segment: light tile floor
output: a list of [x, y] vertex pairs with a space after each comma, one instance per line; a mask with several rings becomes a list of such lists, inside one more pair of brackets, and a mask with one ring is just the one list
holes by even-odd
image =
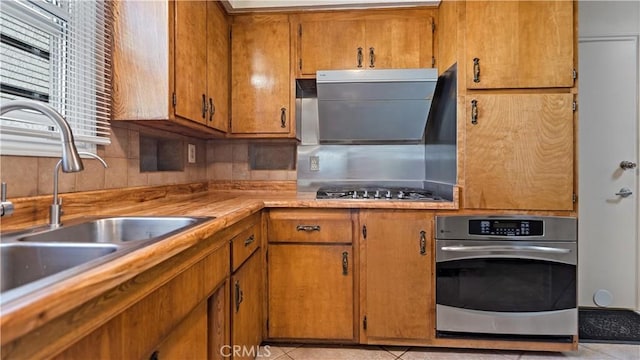
[[587, 343], [580, 343], [578, 351], [561, 353], [547, 352], [501, 351], [411, 347], [361, 346], [341, 346], [268, 344], [262, 347], [260, 354], [256, 359], [287, 360], [495, 360], [548, 360], [571, 359], [616, 360], [640, 360], [640, 345]]

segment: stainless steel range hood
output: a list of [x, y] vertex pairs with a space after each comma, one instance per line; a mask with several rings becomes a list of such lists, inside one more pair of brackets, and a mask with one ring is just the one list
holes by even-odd
[[438, 77], [437, 69], [416, 69], [376, 70], [369, 69], [365, 70], [330, 70], [317, 72], [318, 125], [320, 143], [348, 144], [387, 143], [420, 143], [423, 139], [432, 98]]

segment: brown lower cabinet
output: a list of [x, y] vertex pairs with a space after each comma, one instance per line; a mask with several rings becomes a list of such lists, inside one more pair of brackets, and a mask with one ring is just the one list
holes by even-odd
[[353, 341], [354, 337], [353, 321], [354, 313], [353, 260], [352, 245], [287, 244], [270, 246], [268, 255], [269, 273], [269, 338], [279, 338]]
[[[217, 249], [180, 273], [165, 284], [150, 293], [57, 356], [58, 359], [95, 358], [150, 359], [206, 358], [209, 351], [209, 339], [211, 334], [221, 334], [219, 339], [227, 339], [228, 321], [224, 320], [229, 312], [227, 305], [209, 306], [212, 300], [225, 301], [219, 294], [224, 294], [229, 272], [229, 246], [221, 242]], [[165, 265], [160, 265], [136, 277], [102, 299], [106, 304], [111, 299], [116, 299], [120, 291], [131, 291], [131, 293], [119, 295], [136, 297], [135, 292], [138, 287], [162, 277], [162, 272], [168, 272], [172, 268], [182, 266], [177, 259]], [[198, 251], [189, 251], [192, 255], [197, 256]], [[101, 310], [99, 305], [94, 307], [96, 312]]]
[[232, 336], [232, 348], [225, 351], [228, 355], [230, 349], [233, 355], [233, 359], [254, 359], [259, 352], [259, 346], [262, 341], [262, 321], [263, 293], [262, 288], [263, 284], [262, 273], [262, 261], [261, 252], [258, 250], [251, 255], [247, 261], [232, 275], [231, 280], [232, 305], [231, 314]]
[[347, 343], [356, 341], [357, 329], [353, 328], [356, 305], [355, 290], [357, 264], [352, 241], [353, 237], [353, 227], [352, 212], [348, 210], [294, 209], [272, 209], [269, 214], [268, 229], [269, 244], [267, 261], [268, 265], [268, 338], [283, 340], [292, 339]]
[[208, 325], [208, 312], [207, 301], [200, 304], [175, 328], [171, 332], [157, 348], [156, 352], [151, 356], [155, 356], [159, 359], [207, 359]]
[[[16, 341], [3, 346], [3, 358], [49, 358], [54, 353], [58, 359], [108, 358], [113, 359], [254, 359], [262, 340], [263, 316], [263, 261], [261, 249], [262, 213], [256, 213], [200, 242], [192, 247], [139, 275], [90, 302]], [[86, 329], [90, 324], [99, 325], [93, 330], [84, 330], [88, 335], [80, 337], [79, 328]], [[75, 334], [80, 340], [69, 339], [70, 334]], [[109, 314], [115, 314], [107, 321], [102, 320]]]
[[416, 342], [424, 344], [434, 337], [435, 328], [434, 315], [433, 268], [433, 212], [420, 211], [362, 210], [359, 215], [362, 254], [361, 259], [361, 267], [366, 269], [361, 274], [361, 296], [363, 297], [361, 342], [373, 344], [402, 344]]

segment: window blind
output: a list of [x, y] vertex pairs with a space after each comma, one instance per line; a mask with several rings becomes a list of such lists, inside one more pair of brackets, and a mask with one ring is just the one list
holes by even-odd
[[[111, 49], [112, 14], [109, 1], [63, 0], [3, 0], [0, 9], [0, 102], [16, 99], [32, 99], [46, 102], [63, 115], [72, 128], [77, 148], [92, 152], [97, 144], [109, 144], [110, 127]], [[0, 126], [0, 149], [3, 154], [46, 156], [59, 154], [59, 130], [40, 114], [26, 111], [14, 111], [4, 114]]]

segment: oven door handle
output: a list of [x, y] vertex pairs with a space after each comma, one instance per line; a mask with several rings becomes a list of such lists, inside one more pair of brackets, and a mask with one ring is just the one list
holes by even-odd
[[492, 245], [486, 245], [482, 246], [445, 246], [441, 248], [442, 251], [459, 252], [469, 252], [490, 251], [509, 252], [507, 251], [530, 252], [534, 252], [552, 254], [567, 254], [571, 252], [571, 249], [555, 248], [551, 247], [539, 246], [524, 246]]

